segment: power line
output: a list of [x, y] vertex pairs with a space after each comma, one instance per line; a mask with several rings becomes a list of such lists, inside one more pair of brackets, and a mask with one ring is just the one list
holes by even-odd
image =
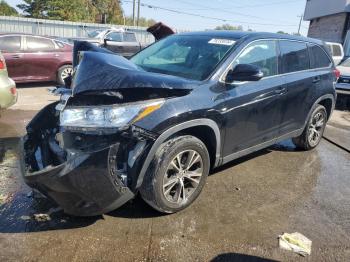
[[[214, 20], [224, 22], [230, 22], [244, 24], [253, 25], [257, 25], [276, 26], [280, 26], [295, 27], [295, 24], [287, 24], [281, 25], [283, 24], [263, 23], [259, 23], [243, 21], [215, 17], [209, 16], [193, 13], [182, 11], [177, 10], [163, 7], [153, 5], [145, 3], [141, 3], [141, 6], [151, 8], [157, 10], [157, 9], [174, 13], [197, 17], [201, 18], [206, 19]], [[120, 2], [128, 3], [132, 3], [132, 1], [128, 0], [120, 0]]]
[[[186, 5], [196, 6], [200, 7], [207, 8], [210, 10], [215, 10], [223, 13], [227, 13], [232, 15], [232, 14], [240, 16], [249, 17], [261, 20], [268, 20], [265, 18], [261, 17], [244, 13], [233, 11], [230, 10], [230, 11], [224, 9], [213, 7], [208, 6], [196, 3], [189, 2], [182, 0], [175, 0], [181, 3], [188, 4]], [[286, 23], [286, 21], [273, 20], [276, 22], [279, 22]], [[238, 7], [236, 8], [240, 8], [242, 7]], [[232, 7], [234, 7], [233, 5]], [[270, 21], [272, 21], [271, 19]]]
[[268, 3], [262, 4], [245, 5], [239, 6], [231, 5], [232, 7], [239, 8], [248, 8], [255, 7], [253, 8], [260, 7], [270, 6], [283, 4], [290, 3], [294, 3], [301, 2], [301, 1], [305, 2], [305, 0], [297, 0], [293, 1], [289, 0], [283, 0], [285, 1], [280, 1]]

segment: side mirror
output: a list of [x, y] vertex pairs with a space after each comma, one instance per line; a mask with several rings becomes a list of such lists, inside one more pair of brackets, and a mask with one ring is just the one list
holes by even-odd
[[107, 37], [108, 38], [104, 38], [103, 40], [104, 42], [104, 46], [107, 46], [107, 42], [112, 41], [114, 41], [112, 39]]
[[229, 83], [231, 83], [235, 81], [258, 81], [263, 78], [264, 74], [261, 70], [260, 67], [250, 64], [238, 64], [232, 69], [228, 72], [225, 81]]

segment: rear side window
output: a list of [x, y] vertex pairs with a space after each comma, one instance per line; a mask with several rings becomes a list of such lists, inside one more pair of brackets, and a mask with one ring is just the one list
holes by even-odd
[[27, 49], [31, 51], [47, 51], [55, 49], [55, 46], [52, 40], [44, 38], [36, 37], [32, 37], [28, 36], [26, 37], [27, 45]]
[[20, 50], [21, 46], [21, 37], [19, 36], [3, 36], [5, 37], [0, 37], [0, 50], [6, 52], [15, 52]]
[[125, 42], [136, 42], [136, 38], [134, 34], [132, 33], [124, 33], [123, 36]]
[[330, 59], [322, 48], [316, 45], [312, 45], [308, 48], [310, 49], [311, 63], [311, 67], [312, 69], [319, 68], [328, 67], [332, 65], [332, 63]]
[[306, 43], [297, 42], [291, 41], [280, 41], [280, 47], [282, 58], [282, 72], [285, 73], [297, 72], [300, 71], [310, 69], [310, 61], [307, 47]]

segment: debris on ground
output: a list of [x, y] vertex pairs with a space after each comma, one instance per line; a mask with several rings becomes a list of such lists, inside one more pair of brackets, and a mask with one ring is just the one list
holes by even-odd
[[51, 219], [50, 215], [46, 214], [34, 214], [34, 219], [39, 222], [43, 222], [50, 221]]
[[279, 247], [283, 249], [292, 251], [302, 256], [310, 255], [311, 253], [311, 249], [312, 241], [303, 235], [297, 232], [291, 234], [287, 233], [283, 233], [285, 234], [279, 236]]
[[4, 204], [7, 198], [7, 196], [3, 194], [0, 194], [0, 205]]

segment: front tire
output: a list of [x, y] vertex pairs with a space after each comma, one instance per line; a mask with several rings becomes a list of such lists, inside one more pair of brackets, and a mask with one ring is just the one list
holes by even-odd
[[184, 209], [194, 202], [199, 195], [204, 185], [209, 172], [210, 164], [209, 154], [206, 147], [202, 141], [192, 136], [187, 135], [176, 137], [162, 144], [155, 155], [150, 167], [145, 175], [144, 181], [140, 191], [142, 198], [151, 206], [155, 209], [163, 213], [174, 213]]
[[65, 85], [65, 83], [64, 79], [68, 77], [72, 74], [73, 70], [73, 69], [72, 65], [65, 65], [61, 67], [60, 67], [57, 73], [57, 83], [60, 85]]
[[327, 112], [324, 106], [318, 104], [312, 113], [304, 130], [302, 134], [298, 137], [292, 139], [293, 143], [295, 144], [298, 149], [305, 150], [305, 151], [314, 149], [320, 142], [322, 138], [327, 122]]

